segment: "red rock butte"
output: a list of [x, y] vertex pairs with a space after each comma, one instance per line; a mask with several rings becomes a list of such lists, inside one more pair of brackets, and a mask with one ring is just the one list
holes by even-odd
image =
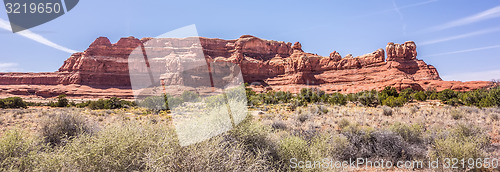
[[[229, 62], [237, 64], [241, 67], [244, 80], [256, 91], [275, 90], [289, 91], [295, 93], [306, 87], [316, 87], [329, 93], [335, 92], [350, 93], [373, 89], [380, 90], [387, 86], [392, 86], [399, 90], [407, 88], [412, 88], [416, 90], [425, 90], [431, 88], [438, 90], [451, 89], [458, 91], [466, 91], [494, 86], [492, 82], [484, 81], [461, 82], [457, 81], [442, 81], [435, 67], [417, 59], [417, 48], [415, 42], [409, 41], [402, 44], [388, 43], [385, 49], [378, 49], [372, 53], [354, 57], [349, 54], [343, 57], [335, 50], [327, 57], [305, 52], [299, 42], [295, 43], [267, 40], [248, 35], [244, 35], [234, 40], [228, 40], [200, 37], [199, 39], [207, 62]], [[85, 51], [72, 54], [56, 72], [36, 73], [0, 73], [0, 97], [14, 96], [46, 98], [51, 98], [61, 94], [65, 94], [72, 98], [89, 99], [115, 97], [133, 99], [128, 66], [128, 57], [133, 50], [153, 38], [138, 39], [133, 37], [121, 38], [117, 43], [113, 44], [105, 37], [99, 37]], [[181, 40], [178, 38], [158, 38], [170, 41]]]

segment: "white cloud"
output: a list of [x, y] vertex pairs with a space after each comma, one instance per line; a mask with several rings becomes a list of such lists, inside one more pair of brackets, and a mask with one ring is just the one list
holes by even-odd
[[486, 29], [473, 32], [459, 35], [443, 38], [427, 41], [421, 43], [418, 45], [428, 45], [433, 44], [450, 41], [453, 40], [465, 38], [475, 36], [482, 35], [494, 32], [496, 32], [500, 31], [500, 28], [492, 28], [490, 29]]
[[[54, 48], [65, 52], [71, 53], [75, 53], [76, 51], [62, 46], [48, 40], [42, 36], [32, 32], [28, 30], [24, 30], [16, 33], [17, 34], [43, 44]], [[11, 27], [9, 22], [4, 20], [0, 18], [0, 28], [12, 32]]]
[[426, 57], [436, 56], [447, 55], [461, 53], [477, 51], [489, 49], [500, 48], [500, 45], [492, 45], [494, 46], [489, 46], [476, 48], [463, 50], [449, 52], [434, 54], [430, 55], [426, 55]]
[[471, 72], [467, 73], [463, 73], [448, 75], [441, 76], [443, 80], [452, 81], [452, 80], [459, 81], [490, 81], [493, 79], [500, 79], [500, 70], [491, 70], [491, 71]]
[[18, 71], [21, 70], [17, 67], [20, 66], [16, 63], [4, 63], [0, 62], [0, 72], [9, 72]]
[[431, 28], [430, 31], [438, 31], [456, 27], [470, 24], [489, 19], [500, 17], [500, 6], [496, 6], [496, 7], [489, 9], [473, 15], [463, 18], [453, 21]]

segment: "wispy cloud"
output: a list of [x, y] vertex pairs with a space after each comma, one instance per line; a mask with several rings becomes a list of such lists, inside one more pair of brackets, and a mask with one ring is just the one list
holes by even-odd
[[453, 40], [465, 38], [469, 37], [482, 35], [486, 34], [500, 31], [500, 28], [489, 28], [491, 29], [486, 29], [464, 34], [447, 37], [433, 40], [423, 42], [418, 45], [428, 45], [433, 44], [450, 41]]
[[477, 51], [489, 49], [500, 48], [500, 45], [492, 45], [494, 46], [489, 46], [476, 48], [463, 50], [449, 52], [441, 53], [436, 54], [428, 55], [425, 57], [438, 56], [447, 55], [461, 53]]
[[445, 80], [466, 81], [490, 81], [494, 79], [500, 79], [500, 70], [493, 70], [489, 71], [473, 72], [463, 73], [461, 73], [449, 75], [440, 76]]
[[[76, 51], [62, 46], [55, 43], [49, 40], [48, 40], [42, 36], [32, 32], [28, 30], [24, 30], [16, 33], [17, 34], [43, 44], [62, 51], [70, 53], [75, 53]], [[11, 27], [9, 22], [4, 20], [0, 18], [0, 28], [8, 31], [11, 32]]]
[[[369, 16], [391, 12], [393, 12], [395, 11], [399, 13], [401, 13], [397, 11], [401, 11], [403, 9], [414, 7], [420, 6], [432, 3], [437, 1], [439, 0], [428, 0], [430, 1], [426, 1], [413, 4], [406, 5], [397, 7], [397, 5], [395, 8], [379, 11], [374, 12], [372, 13], [366, 14], [359, 16], [355, 17], [357, 18]], [[393, 0], [393, 5], [394, 7], [395, 3]]]
[[0, 72], [7, 72], [18, 71], [21, 70], [17, 67], [20, 66], [16, 63], [6, 63], [0, 62]]
[[402, 30], [403, 34], [407, 35], [406, 34], [406, 24], [404, 20], [404, 17], [401, 11], [400, 10], [400, 9], [396, 3], [395, 0], [392, 0], [393, 5], [394, 9], [398, 14], [402, 23], [403, 23], [402, 26]]
[[440, 25], [431, 28], [429, 31], [438, 31], [456, 27], [470, 24], [489, 19], [500, 17], [500, 6], [496, 6], [496, 7], [489, 9], [473, 15], [463, 18], [453, 21]]

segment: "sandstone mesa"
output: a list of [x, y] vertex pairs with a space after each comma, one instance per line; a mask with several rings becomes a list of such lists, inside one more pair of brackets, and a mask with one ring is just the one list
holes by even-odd
[[[488, 81], [474, 81], [470, 82], [450, 81], [443, 81], [439, 76], [437, 69], [421, 60], [417, 60], [417, 48], [415, 43], [411, 41], [400, 44], [389, 42], [385, 49], [379, 49], [371, 53], [356, 57], [349, 54], [343, 57], [335, 50], [327, 57], [302, 51], [302, 46], [299, 42], [293, 43], [260, 39], [249, 35], [244, 35], [237, 39], [227, 40], [201, 37], [197, 38], [164, 38], [156, 39], [148, 38], [138, 39], [133, 37], [121, 38], [117, 43], [113, 44], [105, 37], [99, 37], [85, 51], [72, 54], [56, 72], [34, 73], [0, 73], [0, 97], [14, 96], [44, 98], [51, 98], [61, 94], [65, 94], [74, 99], [90, 99], [116, 97], [127, 99], [133, 99], [130, 80], [128, 59], [131, 53], [138, 47], [146, 43], [166, 45], [172, 41], [182, 42], [199, 39], [207, 63], [222, 62], [228, 62], [240, 65], [244, 81], [251, 84], [252, 88], [257, 91], [273, 90], [278, 91], [288, 91], [296, 93], [305, 87], [315, 87], [330, 93], [334, 92], [351, 93], [373, 89], [380, 90], [387, 86], [392, 86], [399, 90], [407, 88], [412, 88], [416, 90], [425, 90], [432, 87], [437, 90], [452, 89], [458, 91], [467, 91], [475, 89], [492, 87], [493, 83]], [[161, 52], [170, 51], [168, 46], [157, 46], [153, 52]], [[166, 84], [173, 82], [176, 78], [166, 78]], [[161, 56], [160, 53], [151, 53], [151, 56]]]

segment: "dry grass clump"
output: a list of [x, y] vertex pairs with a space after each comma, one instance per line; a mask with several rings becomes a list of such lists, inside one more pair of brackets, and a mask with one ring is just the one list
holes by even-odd
[[81, 134], [92, 134], [96, 128], [96, 127], [88, 123], [83, 117], [72, 112], [68, 111], [63, 113], [53, 114], [48, 116], [43, 120], [41, 124], [41, 128], [40, 132], [45, 142], [53, 146], [64, 144], [69, 140]]
[[473, 159], [482, 158], [486, 158], [487, 154], [486, 150], [490, 145], [490, 139], [485, 130], [473, 125], [469, 124], [464, 124], [462, 123], [451, 129], [447, 130], [436, 130], [431, 145], [432, 145], [428, 153], [428, 155], [431, 160], [448, 158], [467, 159], [471, 158]]
[[376, 129], [368, 127], [363, 127], [356, 125], [350, 125], [342, 130], [341, 134], [347, 138], [348, 144], [343, 150], [339, 159], [346, 160], [360, 158], [382, 158], [392, 160], [411, 160], [424, 157], [421, 150], [417, 149], [407, 142], [399, 135], [389, 130], [380, 129]]
[[393, 112], [392, 108], [387, 106], [382, 106], [382, 111], [383, 109], [382, 113], [383, 115], [388, 116], [392, 116]]

